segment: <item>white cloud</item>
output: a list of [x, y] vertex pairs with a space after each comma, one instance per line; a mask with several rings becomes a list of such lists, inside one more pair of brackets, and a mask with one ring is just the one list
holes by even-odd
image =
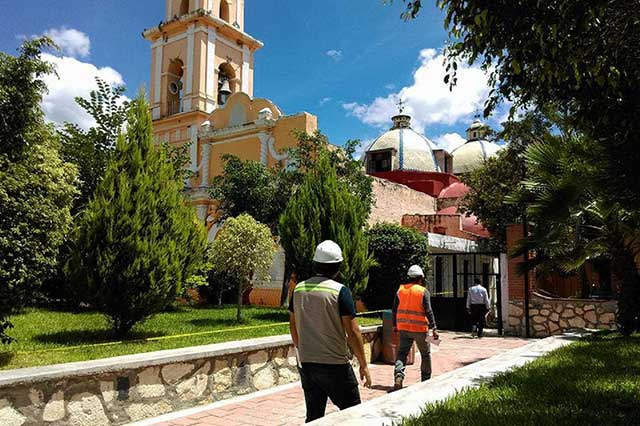
[[391, 83], [390, 83], [386, 85], [385, 84], [385, 89], [390, 90], [394, 90], [396, 88], [395, 84]]
[[374, 139], [364, 139], [366, 140], [361, 140], [354, 153], [353, 157], [358, 160], [364, 160], [364, 155], [366, 151], [372, 143]]
[[108, 67], [99, 68], [90, 63], [83, 62], [71, 57], [60, 57], [45, 53], [43, 59], [55, 65], [58, 76], [52, 74], [46, 76], [44, 80], [48, 88], [48, 93], [43, 96], [42, 106], [46, 119], [51, 122], [62, 125], [65, 121], [78, 124], [81, 128], [87, 129], [96, 123], [76, 102], [74, 98], [78, 96], [87, 98], [91, 90], [97, 90], [95, 79], [96, 75], [110, 85], [120, 85], [125, 84], [122, 75], [112, 68]]
[[462, 145], [466, 142], [466, 139], [457, 133], [445, 133], [434, 138], [434, 143], [439, 147], [451, 153], [453, 150]]
[[458, 64], [457, 83], [452, 92], [443, 81], [446, 73], [443, 54], [433, 49], [425, 49], [420, 52], [420, 65], [414, 73], [414, 80], [413, 84], [387, 96], [374, 99], [371, 103], [365, 104], [354, 102], [342, 104], [344, 108], [351, 114], [365, 123], [378, 127], [388, 127], [392, 116], [398, 113], [397, 104], [399, 98], [406, 103], [405, 112], [412, 116], [413, 128], [420, 132], [425, 132], [427, 126], [433, 124], [453, 125], [462, 119], [467, 119], [484, 103], [489, 91], [487, 75], [478, 67], [471, 67], [465, 64]]
[[56, 29], [54, 28], [46, 31], [44, 35], [48, 36], [50, 38], [55, 42], [65, 55], [73, 57], [81, 57], [83, 58], [89, 56], [90, 52], [90, 40], [87, 34], [75, 29], [71, 29], [64, 27]]
[[340, 50], [331, 49], [326, 52], [326, 55], [332, 59], [337, 61], [341, 59], [343, 55], [343, 52]]
[[321, 99], [318, 104], [320, 108], [321, 107], [324, 106], [324, 105], [333, 100], [333, 98], [331, 97], [325, 97]]

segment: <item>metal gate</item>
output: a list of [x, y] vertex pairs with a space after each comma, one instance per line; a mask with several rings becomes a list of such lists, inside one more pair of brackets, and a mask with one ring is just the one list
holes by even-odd
[[475, 278], [479, 278], [488, 291], [492, 306], [491, 310], [493, 320], [487, 326], [498, 328], [498, 334], [502, 334], [502, 311], [500, 278], [501, 274], [499, 253], [444, 253], [432, 255], [433, 265], [433, 274], [427, 285], [431, 295], [432, 306], [437, 324], [440, 329], [455, 331], [471, 331], [470, 318], [466, 311], [466, 300], [468, 288], [472, 286]]

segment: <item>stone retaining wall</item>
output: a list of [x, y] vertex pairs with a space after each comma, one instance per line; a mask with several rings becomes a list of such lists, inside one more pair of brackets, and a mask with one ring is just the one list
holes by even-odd
[[[531, 335], [535, 337], [544, 337], [561, 334], [571, 330], [598, 329], [607, 329], [612, 330], [616, 328], [617, 301], [613, 300], [567, 299], [557, 299], [535, 294], [530, 298], [530, 319]], [[508, 325], [505, 329], [506, 334], [525, 336], [524, 301], [510, 300], [509, 305]]]
[[[0, 372], [0, 426], [115, 426], [151, 417], [293, 382], [299, 380], [294, 349], [289, 336], [277, 336], [265, 338], [127, 356], [93, 361]], [[362, 328], [367, 356], [371, 357], [371, 347], [377, 335], [377, 327]]]

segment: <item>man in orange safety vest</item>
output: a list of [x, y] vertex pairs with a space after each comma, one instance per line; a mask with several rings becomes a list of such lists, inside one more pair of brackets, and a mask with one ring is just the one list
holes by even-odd
[[430, 301], [430, 293], [423, 285], [424, 273], [421, 267], [413, 264], [408, 271], [408, 283], [400, 286], [395, 298], [393, 308], [393, 320], [394, 330], [401, 332], [394, 373], [395, 377], [394, 389], [402, 389], [405, 372], [405, 366], [408, 354], [415, 340], [421, 355], [421, 380], [425, 381], [431, 378], [431, 361], [430, 344], [428, 340], [429, 328], [433, 333], [433, 337], [436, 341], [439, 337]]

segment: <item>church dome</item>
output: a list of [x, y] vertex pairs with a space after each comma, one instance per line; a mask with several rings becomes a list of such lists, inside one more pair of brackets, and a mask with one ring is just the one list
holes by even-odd
[[461, 198], [470, 192], [470, 188], [462, 182], [455, 182], [450, 185], [442, 190], [438, 197], [439, 199], [456, 198]]
[[374, 141], [368, 148], [365, 155], [365, 162], [368, 173], [372, 173], [398, 170], [405, 171], [434, 172], [439, 171], [433, 152], [436, 147], [430, 140], [414, 131], [410, 125], [410, 117], [402, 114], [393, 117], [393, 127]]
[[480, 120], [476, 119], [467, 130], [467, 142], [461, 146], [455, 149], [451, 153], [453, 160], [453, 174], [463, 174], [479, 167], [487, 159], [496, 156], [501, 147], [495, 143], [486, 140], [487, 126], [483, 124]]

